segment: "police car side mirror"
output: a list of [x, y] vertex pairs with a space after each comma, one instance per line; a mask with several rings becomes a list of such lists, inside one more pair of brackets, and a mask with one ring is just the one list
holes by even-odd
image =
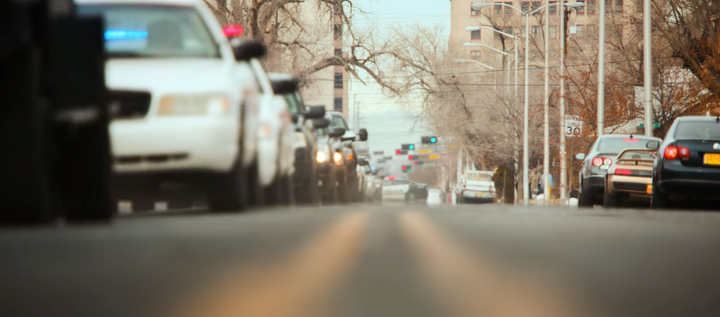
[[334, 138], [343, 136], [345, 133], [345, 129], [341, 127], [337, 127], [330, 131], [329, 136]]
[[325, 107], [323, 106], [310, 106], [308, 110], [304, 115], [307, 119], [325, 118]]
[[323, 129], [328, 127], [329, 126], [329, 122], [327, 119], [321, 118], [317, 118], [319, 119], [314, 119], [312, 120], [313, 126], [314, 128], [319, 129]]
[[651, 141], [647, 143], [646, 148], [652, 150], [657, 150], [659, 147], [660, 143], [657, 141]]
[[254, 58], [258, 59], [263, 57], [268, 53], [264, 45], [258, 42], [247, 40], [241, 40], [235, 39], [231, 41], [234, 56], [237, 61], [248, 61]]
[[584, 153], [579, 153], [577, 154], [576, 154], [575, 158], [578, 160], [584, 160], [586, 156]]
[[366, 129], [362, 128], [361, 130], [360, 128], [358, 135], [359, 133], [360, 141], [367, 141], [368, 137], [368, 133]]

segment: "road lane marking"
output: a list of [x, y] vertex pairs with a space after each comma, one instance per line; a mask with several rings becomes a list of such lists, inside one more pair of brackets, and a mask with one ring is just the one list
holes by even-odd
[[314, 317], [321, 316], [336, 287], [357, 262], [363, 235], [369, 213], [353, 213], [343, 218], [288, 256], [272, 264], [259, 267], [241, 269], [222, 276], [219, 282], [210, 287], [188, 305], [182, 306], [179, 312], [170, 313], [171, 317]]
[[403, 234], [417, 257], [424, 281], [429, 285], [441, 304], [447, 308], [452, 316], [463, 317], [580, 317], [589, 315], [586, 310], [581, 310], [577, 302], [557, 285], [551, 281], [539, 280], [537, 276], [526, 276], [503, 268], [488, 257], [465, 249], [438, 230], [427, 217], [415, 212], [406, 212], [401, 215], [400, 223]]

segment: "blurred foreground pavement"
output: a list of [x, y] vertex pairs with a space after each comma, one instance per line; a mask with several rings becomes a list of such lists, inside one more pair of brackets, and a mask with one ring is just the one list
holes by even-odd
[[497, 317], [662, 316], [720, 316], [720, 214], [697, 212], [654, 212], [638, 210], [604, 211], [600, 209], [584, 211], [562, 206], [513, 207], [492, 204], [452, 206], [360, 206], [278, 209], [240, 214], [170, 213], [124, 216], [111, 225], [60, 225], [28, 228], [0, 227], [0, 316], [161, 317], [237, 316], [250, 317], [326, 317], [473, 316]]

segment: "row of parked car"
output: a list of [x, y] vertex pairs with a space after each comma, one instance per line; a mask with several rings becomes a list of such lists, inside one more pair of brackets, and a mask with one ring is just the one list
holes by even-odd
[[341, 112], [325, 111], [324, 105], [312, 106], [304, 104], [298, 81], [289, 74], [267, 73], [260, 61], [268, 53], [262, 44], [232, 36], [226, 32], [206, 6], [199, 0], [149, 0], [140, 2], [129, 0], [76, 0], [77, 13], [84, 16], [101, 16], [104, 20], [107, 59], [105, 73], [109, 94], [110, 133], [113, 159], [113, 200], [143, 202], [159, 200], [170, 201], [190, 197], [191, 193], [203, 195], [210, 209], [216, 211], [235, 211], [257, 206], [298, 203], [309, 204], [360, 201], [364, 192], [362, 175], [369, 174], [368, 161], [357, 156], [355, 142], [368, 140], [367, 130], [351, 131]]
[[579, 207], [591, 207], [595, 205], [614, 207], [632, 204], [649, 204], [653, 208], [676, 208], [681, 209], [698, 201], [702, 200], [710, 203], [701, 206], [717, 209], [720, 190], [720, 117], [706, 116], [689, 116], [677, 118], [668, 130], [664, 140], [655, 137], [624, 135], [601, 135], [590, 148], [588, 154], [580, 153], [575, 158], [584, 161], [579, 176], [580, 188], [578, 202]]

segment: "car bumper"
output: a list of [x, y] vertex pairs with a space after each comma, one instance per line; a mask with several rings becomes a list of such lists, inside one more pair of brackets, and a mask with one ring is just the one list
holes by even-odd
[[238, 144], [239, 126], [236, 118], [228, 117], [208, 117], [168, 118], [155, 118], [148, 120], [118, 120], [111, 123], [110, 131], [114, 161], [113, 168], [116, 173], [123, 173], [165, 171], [204, 170], [222, 172], [231, 170], [238, 154]]
[[623, 176], [617, 175], [612, 175], [608, 177], [608, 185], [611, 187], [606, 187], [610, 194], [614, 195], [617, 193], [629, 193], [633, 195], [650, 196], [647, 193], [647, 186], [652, 183], [652, 178], [650, 177]]
[[705, 196], [712, 195], [716, 195], [720, 190], [720, 168], [714, 167], [689, 167], [683, 166], [680, 161], [663, 161], [662, 166], [659, 166], [660, 171], [657, 178], [656, 183], [659, 190], [667, 194], [676, 194], [699, 195]]

